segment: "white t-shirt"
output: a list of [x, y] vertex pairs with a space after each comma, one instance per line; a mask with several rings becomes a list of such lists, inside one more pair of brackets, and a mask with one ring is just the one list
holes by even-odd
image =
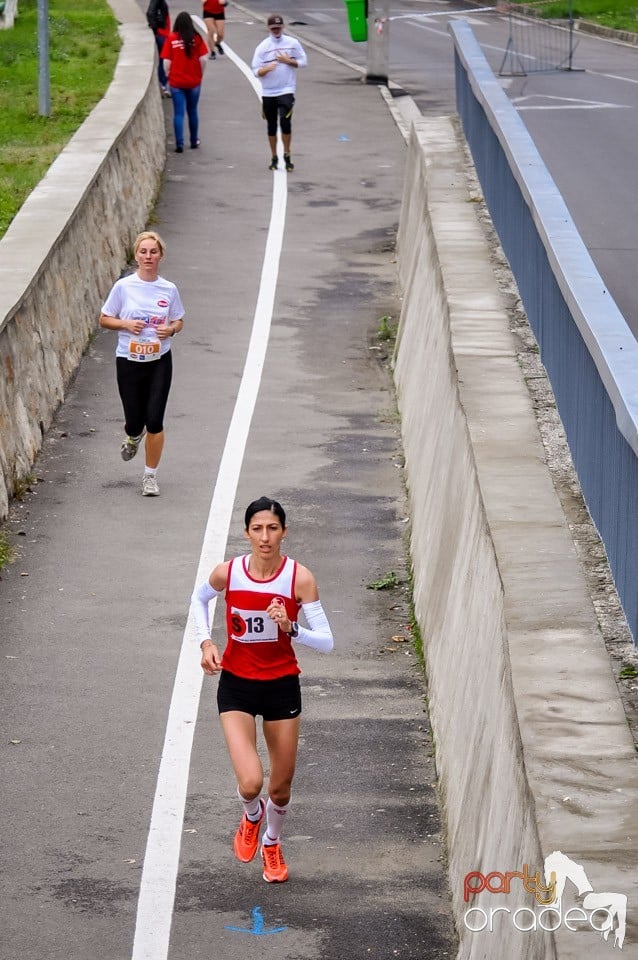
[[[269, 63], [274, 61], [277, 53], [285, 53], [290, 57], [296, 59], [299, 69], [307, 66], [307, 57], [303, 48], [297, 39], [282, 33], [278, 38], [270, 34], [258, 45], [253, 56], [252, 69], [255, 75], [260, 68]], [[263, 96], [278, 96], [289, 93], [295, 93], [296, 87], [296, 68], [284, 63], [279, 63], [275, 69], [260, 77]]]
[[[127, 330], [118, 331], [118, 339], [115, 356], [138, 360], [155, 360], [170, 350], [170, 338], [159, 341], [153, 329], [159, 325], [168, 325], [171, 321], [182, 319], [185, 313], [179, 293], [175, 284], [161, 277], [154, 281], [145, 281], [134, 273], [117, 281], [113, 287], [102, 307], [101, 312], [105, 315], [122, 319], [141, 319], [146, 321], [146, 326], [140, 335], [134, 336]], [[147, 353], [132, 353], [133, 342], [159, 343], [159, 350]]]

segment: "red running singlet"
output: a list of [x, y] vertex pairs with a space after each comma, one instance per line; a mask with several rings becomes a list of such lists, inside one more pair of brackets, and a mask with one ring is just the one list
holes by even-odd
[[267, 615], [266, 610], [274, 598], [280, 599], [285, 606], [290, 622], [297, 620], [300, 606], [295, 599], [295, 583], [297, 564], [292, 558], [284, 557], [279, 569], [271, 579], [265, 581], [253, 579], [248, 569], [249, 555], [230, 560], [225, 598], [226, 606], [227, 643], [222, 658], [222, 668], [237, 676], [247, 679], [266, 680], [300, 674], [300, 670], [290, 636], [279, 629], [278, 625]]

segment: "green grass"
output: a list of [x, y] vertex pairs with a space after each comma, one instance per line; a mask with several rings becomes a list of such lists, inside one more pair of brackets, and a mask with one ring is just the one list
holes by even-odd
[[26, 198], [62, 149], [106, 91], [112, 79], [120, 47], [116, 20], [106, 0], [49, 0], [49, 57], [51, 112], [49, 117], [39, 116], [38, 87], [37, 0], [19, 0], [18, 15], [13, 28], [0, 31], [0, 207], [0, 238], [4, 233]]
[[410, 621], [410, 628], [415, 652], [422, 668], [425, 672], [426, 667], [425, 660], [425, 652], [423, 646], [423, 639], [421, 633], [420, 626], [416, 616], [414, 605], [414, 572], [408, 547], [407, 555], [408, 569], [409, 597]]
[[388, 342], [396, 339], [398, 324], [390, 315], [385, 315], [380, 318], [377, 333], [379, 340]]
[[389, 572], [383, 577], [368, 584], [366, 588], [374, 590], [380, 590], [391, 589], [397, 586], [399, 582], [397, 576], [394, 572]]
[[15, 559], [15, 552], [6, 534], [2, 531], [0, 531], [0, 571]]
[[[638, 32], [638, 3], [634, 0], [572, 0], [571, 7], [572, 16], [576, 19], [585, 20], [620, 31]], [[550, 3], [545, 0], [538, 0], [538, 2], [527, 2], [526, 5], [536, 7], [542, 16], [548, 18], [568, 18], [570, 9], [569, 0], [554, 0]]]

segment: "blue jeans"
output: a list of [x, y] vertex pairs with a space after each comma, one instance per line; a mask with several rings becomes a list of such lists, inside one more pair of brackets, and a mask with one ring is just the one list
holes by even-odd
[[184, 140], [184, 115], [186, 111], [188, 118], [191, 147], [196, 146], [198, 139], [198, 127], [199, 123], [197, 106], [202, 85], [189, 89], [170, 86], [172, 96], [174, 115], [174, 131], [176, 146], [183, 146]]
[[158, 34], [155, 34], [155, 39], [158, 51], [159, 58], [158, 65], [158, 79], [161, 87], [166, 87], [168, 82], [164, 68], [161, 54], [166, 38]]

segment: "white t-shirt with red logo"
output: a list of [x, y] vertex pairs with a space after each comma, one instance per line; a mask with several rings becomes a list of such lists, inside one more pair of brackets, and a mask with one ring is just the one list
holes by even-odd
[[[118, 340], [116, 350], [116, 356], [138, 361], [157, 359], [171, 349], [170, 338], [159, 341], [153, 329], [159, 325], [168, 325], [171, 321], [183, 319], [185, 312], [177, 287], [171, 282], [161, 277], [154, 281], [143, 281], [136, 272], [116, 282], [103, 305], [101, 311], [104, 315], [124, 319], [143, 319], [147, 324], [140, 335], [135, 336], [126, 330], [118, 331]], [[148, 352], [144, 351], [143, 344], [148, 344]], [[143, 345], [141, 350], [136, 349], [135, 344]]]

